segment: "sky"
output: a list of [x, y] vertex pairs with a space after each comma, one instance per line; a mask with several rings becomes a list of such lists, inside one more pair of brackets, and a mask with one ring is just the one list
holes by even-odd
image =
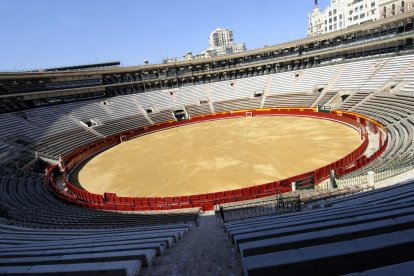
[[[97, 62], [120, 61], [123, 66], [143, 64], [146, 59], [152, 64], [162, 62], [163, 59], [176, 57], [181, 58], [186, 52], [200, 53], [208, 47], [208, 35], [216, 28], [230, 28], [233, 32], [235, 42], [245, 42], [248, 49], [253, 49], [306, 37], [308, 14], [313, 9], [314, 0], [210, 0], [204, 1], [194, 0], [32, 0], [0, 0], [0, 71], [17, 71], [95, 63]], [[319, 5], [323, 10], [329, 4], [329, 0], [320, 0]]]

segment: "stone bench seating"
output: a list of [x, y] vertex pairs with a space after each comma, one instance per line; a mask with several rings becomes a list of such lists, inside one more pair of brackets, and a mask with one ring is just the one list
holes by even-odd
[[159, 123], [169, 121], [175, 121], [175, 119], [173, 115], [172, 110], [168, 109], [169, 110], [162, 110], [156, 113], [153, 113], [149, 114], [149, 116], [154, 123]]
[[337, 274], [351, 273], [414, 260], [412, 255], [408, 253], [414, 245], [414, 191], [411, 181], [397, 185], [324, 201], [324, 205], [329, 207], [288, 214], [258, 217], [228, 222], [223, 225], [226, 230], [240, 252], [245, 275], [260, 275], [277, 272], [278, 275], [295, 275], [299, 273], [310, 273], [322, 274], [327, 271]]
[[58, 226], [73, 227], [102, 228], [102, 224], [107, 227], [128, 226], [132, 226], [154, 224], [161, 224], [174, 223], [188, 221], [195, 221], [197, 214], [195, 210], [191, 211], [181, 211], [166, 213], [153, 213], [149, 214], [143, 213], [124, 213], [121, 215], [115, 212], [104, 212], [97, 210], [82, 208], [65, 204], [55, 199], [49, 195], [41, 179], [37, 179], [33, 181], [25, 179], [17, 179], [5, 176], [0, 183], [0, 188], [2, 192], [0, 195], [3, 205], [9, 209], [9, 214], [16, 222], [44, 224], [43, 229], [45, 226], [54, 227]]
[[206, 114], [210, 114], [211, 112], [211, 110], [209, 104], [204, 104], [200, 105], [190, 105], [186, 106], [187, 114], [188, 112], [189, 116], [198, 116]]
[[373, 92], [369, 91], [357, 91], [357, 92], [351, 95], [343, 102], [341, 104], [338, 108], [338, 109], [343, 110], [348, 110], [352, 108], [357, 104], [363, 100]]
[[267, 96], [264, 105], [262, 106], [266, 108], [277, 107], [289, 107], [294, 106], [307, 107], [311, 106], [314, 101], [316, 100], [319, 95], [320, 94], [313, 94], [309, 95], [301, 93], [281, 93], [278, 95]]
[[414, 214], [404, 216], [384, 219], [376, 221], [341, 227], [317, 231], [313, 232], [309, 232], [275, 238], [253, 241], [240, 244], [240, 252], [243, 257], [251, 256], [305, 247], [348, 240], [358, 237], [368, 237], [389, 232], [390, 229], [397, 230], [404, 230], [412, 228], [414, 224]]
[[216, 113], [225, 112], [225, 111], [234, 110], [235, 110], [256, 109], [260, 107], [261, 99], [261, 98], [257, 99], [239, 99], [228, 101], [215, 102], [214, 105], [214, 109]]
[[[101, 273], [110, 273], [107, 275], [136, 275], [142, 266], [149, 269], [155, 258], [162, 255], [188, 232], [196, 218], [195, 213], [181, 211], [176, 213], [127, 213], [113, 212], [90, 209], [62, 203], [51, 196], [46, 189], [42, 179], [36, 173], [21, 173], [11, 174], [3, 171], [0, 175], [0, 198], [1, 208], [7, 209], [7, 217], [0, 219], [0, 274], [9, 273], [60, 275], [97, 275]], [[181, 223], [187, 220], [191, 223]]]
[[30, 266], [44, 264], [63, 264], [78, 263], [101, 262], [113, 261], [134, 260], [139, 260], [145, 266], [150, 266], [155, 256], [155, 250], [134, 250], [130, 251], [122, 251], [110, 252], [96, 253], [74, 254], [65, 254], [53, 256], [26, 257], [6, 258], [0, 258], [0, 267], [5, 265], [10, 266]]
[[7, 275], [38, 275], [59, 276], [63, 274], [70, 276], [84, 276], [88, 275], [95, 276], [107, 275], [120, 276], [129, 276], [136, 275], [139, 273], [141, 266], [141, 262], [138, 260], [131, 260], [129, 261], [98, 262], [88, 263], [60, 264], [48, 265], [20, 266], [0, 266], [0, 274], [7, 273]]
[[321, 275], [327, 271], [333, 274], [341, 274], [348, 273], [364, 269], [374, 268], [380, 265], [390, 265], [411, 259], [410, 253], [414, 248], [414, 229], [398, 231], [385, 234], [339, 242], [301, 248], [247, 257], [242, 259], [245, 275], [261, 275], [271, 273], [277, 270], [279, 275], [289, 275], [310, 274]]
[[[353, 205], [366, 204], [371, 202], [375, 203], [386, 200], [390, 201], [395, 196], [399, 196], [404, 197], [408, 193], [412, 191], [411, 183], [404, 183], [392, 186], [373, 190], [365, 192], [366, 193], [355, 194], [347, 197], [329, 200], [327, 201], [330, 205], [335, 206], [346, 206]], [[386, 192], [387, 196], [384, 198], [383, 196]]]
[[103, 125], [100, 125], [96, 127], [94, 127], [94, 130], [108, 137], [125, 131], [139, 128], [150, 125], [150, 124], [146, 118], [142, 115], [136, 115], [138, 116], [133, 116], [125, 117], [121, 119], [114, 120], [105, 122]]
[[377, 276], [396, 275], [407, 276], [411, 275], [412, 271], [414, 271], [414, 261], [408, 261], [410, 262], [405, 262], [387, 266], [372, 269], [364, 271], [365, 272], [359, 272], [347, 274], [347, 276]]
[[303, 224], [298, 221], [294, 221], [277, 225], [267, 225], [257, 226], [241, 230], [233, 231], [229, 232], [236, 246], [246, 242], [262, 239], [274, 238], [313, 231], [328, 229], [360, 223], [371, 221], [379, 220], [390, 217], [401, 216], [405, 214], [413, 214], [414, 208], [413, 206], [404, 209], [384, 210], [388, 208], [376, 209], [367, 209], [350, 213], [341, 214], [337, 216], [333, 215], [327, 218], [309, 219], [303, 219]]

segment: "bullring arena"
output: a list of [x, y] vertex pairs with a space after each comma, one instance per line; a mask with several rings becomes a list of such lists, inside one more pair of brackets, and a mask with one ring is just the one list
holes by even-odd
[[101, 194], [111, 191], [120, 196], [135, 196], [156, 197], [176, 196], [207, 193], [244, 188], [294, 176], [325, 166], [347, 155], [361, 144], [360, 133], [356, 130], [341, 123], [320, 119], [283, 116], [250, 117], [222, 120], [193, 124], [149, 134], [121, 144], [110, 149], [89, 160], [76, 174], [82, 187], [91, 192]]
[[0, 72], [0, 275], [303, 275], [414, 275], [414, 27], [413, 1], [404, 1], [407, 12], [317, 36], [219, 57], [126, 67], [114, 62], [19, 72]]

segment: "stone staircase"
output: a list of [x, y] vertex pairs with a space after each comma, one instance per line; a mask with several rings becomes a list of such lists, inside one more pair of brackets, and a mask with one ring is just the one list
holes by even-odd
[[231, 242], [221, 226], [219, 219], [215, 217], [213, 211], [200, 215], [197, 226], [192, 227], [188, 233], [171, 248], [167, 249], [163, 256], [158, 257], [152, 267], [143, 270], [141, 274], [147, 276], [154, 275], [180, 276], [183, 275], [232, 275], [239, 276], [242, 272], [240, 258], [235, 246]]

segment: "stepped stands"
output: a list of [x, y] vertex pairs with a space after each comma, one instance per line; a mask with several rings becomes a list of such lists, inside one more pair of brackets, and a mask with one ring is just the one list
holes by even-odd
[[410, 82], [408, 83], [404, 86], [404, 87], [400, 89], [400, 93], [414, 93], [414, 82]]
[[414, 65], [412, 61], [411, 62], [411, 66], [408, 66], [408, 67], [401, 75], [396, 77], [395, 79], [399, 81], [403, 81], [412, 82], [414, 75]]
[[37, 125], [42, 128], [43, 132], [42, 136], [46, 136], [73, 129], [80, 127], [72, 120], [59, 109], [51, 107], [45, 107], [36, 109], [28, 110], [22, 113], [26, 115], [27, 121], [31, 122]]
[[315, 101], [319, 95], [320, 94], [313, 94], [291, 93], [285, 93], [287, 94], [282, 94], [270, 96], [267, 96], [264, 104], [263, 107], [293, 107], [291, 106], [307, 107], [311, 106], [314, 101], [315, 103]]
[[225, 112], [225, 111], [234, 110], [243, 110], [247, 109], [247, 110], [260, 108], [261, 98], [257, 98], [255, 99], [238, 99], [226, 101], [216, 102], [214, 104], [214, 109], [216, 113]]
[[220, 82], [212, 83], [208, 84], [208, 90], [210, 94], [213, 101], [219, 101], [230, 100], [238, 97], [240, 96], [236, 94], [236, 88], [233, 82], [227, 81], [223, 81], [225, 82]]
[[44, 132], [42, 129], [18, 116], [18, 114], [4, 114], [0, 116], [1, 133], [0, 131], [0, 139], [7, 141], [9, 140], [13, 140], [18, 138], [31, 141], [40, 138]]
[[0, 154], [4, 153], [9, 151], [11, 147], [6, 144], [5, 144], [0, 141]]
[[299, 74], [298, 79], [294, 86], [290, 88], [289, 92], [313, 92], [313, 89], [317, 87], [314, 86], [322, 86], [326, 87], [334, 78], [338, 72], [340, 66], [336, 65], [332, 65], [334, 66], [330, 66], [330, 70], [327, 70], [323, 67], [307, 69], [300, 71], [304, 74]]
[[197, 116], [205, 114], [207, 114], [211, 113], [211, 110], [209, 104], [204, 104], [200, 105], [190, 105], [186, 106], [186, 109], [189, 115], [192, 116]]
[[142, 93], [133, 95], [130, 97], [134, 97], [139, 100], [138, 101], [141, 106], [145, 109], [149, 107], [152, 107], [158, 110], [170, 108], [176, 105], [173, 102], [173, 97], [168, 90], [160, 90], [162, 91], [156, 90], [158, 91], [152, 91], [148, 93]]
[[162, 110], [158, 112], [149, 114], [150, 119], [155, 123], [158, 123], [170, 121], [175, 121], [175, 118], [171, 109], [166, 109], [168, 110]]
[[175, 211], [168, 214], [145, 213], [139, 214], [135, 213], [131, 214], [126, 213], [106, 212], [85, 208], [81, 208], [65, 204], [51, 197], [43, 184], [43, 180], [37, 176], [30, 175], [28, 176], [5, 175], [1, 177], [1, 202], [9, 211], [9, 215], [16, 223], [19, 222], [32, 225], [40, 225], [52, 227], [56, 226], [75, 227], [102, 228], [104, 222], [106, 227], [119, 227], [166, 223], [171, 223], [185, 221], [194, 221], [198, 213], [193, 210], [189, 213], [185, 212]]
[[155, 213], [148, 214], [140, 213], [124, 213], [96, 210], [64, 204], [54, 198], [48, 193], [41, 177], [34, 173], [6, 171], [0, 174], [0, 208], [7, 211], [0, 213], [7, 217], [0, 217], [0, 274], [8, 273], [62, 275], [100, 275], [105, 272], [111, 275], [136, 275], [142, 267], [150, 268], [156, 257], [161, 255], [188, 232], [197, 218], [197, 211], [173, 212], [159, 214]]
[[348, 274], [350, 276], [356, 276], [358, 275], [363, 276], [383, 276], [395, 274], [396, 275], [406, 276], [410, 276], [414, 270], [414, 261], [409, 261], [411, 262], [406, 262], [388, 266], [368, 270], [363, 272], [359, 272]]
[[237, 80], [236, 86], [237, 88], [237, 97], [244, 98], [249, 98], [253, 96], [255, 92], [259, 92], [263, 93], [264, 92], [267, 80], [270, 77], [266, 76], [259, 76], [255, 77], [245, 78]]
[[380, 66], [384, 66], [377, 72], [373, 78], [368, 80], [361, 89], [368, 90], [375, 90], [379, 89], [391, 80], [392, 80], [408, 66], [412, 61], [413, 56], [411, 55], [405, 56], [397, 57], [390, 59], [384, 59], [379, 62]]
[[325, 201], [325, 206], [333, 206], [325, 209], [313, 210], [290, 214], [267, 216], [234, 221], [225, 223], [224, 227], [242, 255], [242, 259], [245, 275], [262, 275], [276, 272], [281, 275], [291, 275], [299, 273], [318, 275], [326, 273], [341, 274], [357, 272], [414, 260], [414, 256], [408, 253], [414, 247], [414, 185], [409, 182], [390, 187]]
[[[101, 101], [100, 103], [105, 110], [110, 114], [111, 120], [116, 119], [114, 120], [119, 119], [126, 118], [132, 116], [136, 116], [141, 114], [139, 110], [138, 109], [137, 105], [135, 105], [131, 97], [132, 96], [126, 95], [128, 96], [119, 96], [110, 98], [107, 100]], [[110, 119], [105, 117], [101, 121], [106, 121]]]
[[116, 276], [120, 276], [137, 275], [141, 267], [141, 262], [137, 260], [132, 261], [122, 261], [106, 262], [84, 263], [48, 265], [22, 266], [0, 266], [0, 273], [4, 274], [33, 275], [86, 275], [99, 276], [103, 274], [108, 274]]
[[371, 91], [363, 90], [359, 90], [353, 94], [350, 95], [338, 108], [338, 109], [343, 110], [349, 110], [356, 106], [356, 105], [362, 101], [372, 93]]
[[343, 177], [344, 179], [366, 174], [369, 171], [380, 172], [385, 170], [391, 166], [398, 166], [398, 164], [403, 164], [412, 159], [412, 154], [414, 147], [413, 141], [414, 115], [414, 97], [406, 95], [380, 94], [373, 94], [362, 102], [353, 109], [357, 112], [378, 120], [386, 125], [389, 133], [389, 143], [386, 150], [382, 155], [383, 156], [364, 167], [348, 174]]
[[111, 117], [109, 111], [104, 108], [104, 105], [97, 101], [92, 100], [92, 101], [69, 103], [62, 105], [57, 108], [59, 108], [68, 114], [72, 116], [80, 121], [87, 121], [91, 119], [97, 119], [101, 121], [105, 120], [109, 120]]
[[373, 75], [380, 65], [378, 60], [369, 60], [367, 61], [362, 61], [350, 63], [347, 64], [339, 79], [335, 82], [331, 88], [331, 90], [341, 91], [352, 91], [361, 88], [372, 75]]
[[[207, 96], [206, 91], [207, 85], [195, 85], [193, 86], [185, 87], [179, 88], [181, 89], [176, 90], [175, 97], [175, 103], [178, 105], [191, 105], [200, 104], [200, 100], [207, 99]], [[206, 113], [202, 113], [205, 114], [210, 113], [210, 111]]]
[[133, 116], [123, 117], [115, 120], [107, 121], [102, 125], [100, 125], [96, 127], [94, 127], [94, 130], [101, 134], [105, 136], [110, 136], [116, 134], [121, 133], [128, 130], [140, 128], [146, 126], [150, 124], [148, 120], [142, 115], [135, 115]]
[[276, 95], [282, 92], [285, 93], [289, 93], [292, 88], [290, 87], [295, 87], [296, 79], [295, 75], [297, 74], [294, 72], [282, 72], [284, 73], [280, 73], [272, 75], [271, 74], [271, 79], [268, 90], [268, 94], [271, 95]]
[[97, 141], [102, 138], [84, 129], [74, 129], [69, 131], [63, 132], [40, 139], [30, 145], [31, 149], [41, 153], [53, 159], [57, 159], [59, 156], [63, 156], [73, 151], [83, 145], [88, 144], [92, 142]]
[[317, 105], [324, 105], [330, 101], [337, 93], [337, 91], [327, 91], [317, 103]]

